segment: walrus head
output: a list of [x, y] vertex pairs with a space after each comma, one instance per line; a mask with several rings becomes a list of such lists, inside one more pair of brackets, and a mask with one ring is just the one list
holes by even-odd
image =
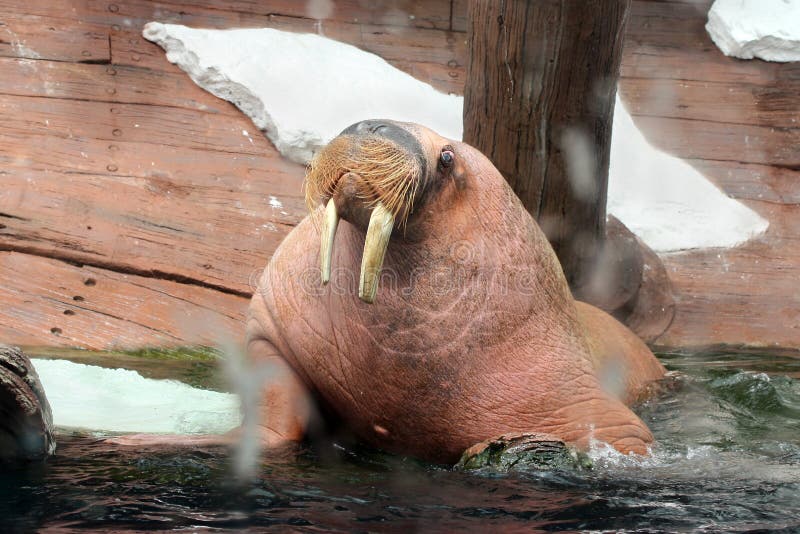
[[359, 285], [359, 298], [368, 303], [374, 302], [383, 261], [393, 231], [404, 236], [420, 229], [414, 214], [424, 205], [429, 204], [446, 182], [459, 182], [461, 172], [453, 142], [443, 138], [421, 126], [387, 120], [367, 120], [351, 125], [325, 147], [310, 163], [305, 182], [306, 201], [311, 209], [321, 204], [325, 207], [321, 231], [320, 261], [322, 282], [326, 284], [330, 278], [334, 239], [340, 218], [366, 231]]

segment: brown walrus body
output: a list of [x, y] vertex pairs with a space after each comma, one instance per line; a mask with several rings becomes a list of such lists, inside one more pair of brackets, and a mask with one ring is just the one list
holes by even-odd
[[[378, 447], [435, 461], [453, 462], [472, 444], [510, 432], [543, 432], [585, 448], [593, 438], [624, 452], [645, 453], [653, 437], [642, 421], [626, 406], [648, 382], [662, 377], [664, 369], [644, 344], [622, 325], [599, 310], [573, 300], [556, 257], [546, 239], [494, 166], [473, 147], [443, 138], [419, 126], [366, 120], [345, 131], [344, 156], [326, 160], [325, 152], [312, 165], [308, 179], [314, 201], [326, 204], [344, 220], [334, 230], [330, 283], [324, 286], [320, 268], [320, 239], [330, 228], [325, 219], [335, 213], [320, 206], [283, 241], [265, 270], [251, 304], [248, 325], [248, 352], [255, 361], [266, 362], [286, 372], [264, 390], [262, 436], [268, 444], [303, 438], [316, 401], [323, 404], [363, 440]], [[408, 158], [416, 158], [411, 187], [380, 181], [380, 173], [367, 176], [359, 143], [366, 138], [383, 140]], [[377, 209], [395, 199], [384, 220], [394, 225], [382, 263], [383, 272], [372, 304], [360, 300], [359, 292], [369, 293], [361, 261], [384, 254], [365, 249], [365, 236]], [[380, 170], [380, 157], [371, 166]]]

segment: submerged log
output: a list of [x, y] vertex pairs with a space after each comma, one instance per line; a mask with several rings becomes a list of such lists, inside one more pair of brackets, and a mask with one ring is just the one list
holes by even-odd
[[18, 348], [0, 344], [0, 462], [28, 461], [42, 459], [54, 453], [56, 444], [53, 434], [53, 426], [51, 410], [38, 376], [29, 359]]
[[547, 470], [560, 469], [583, 470], [591, 468], [591, 460], [584, 454], [567, 445], [561, 440], [550, 435], [534, 433], [509, 433], [496, 438], [487, 440], [474, 445], [464, 452], [456, 467], [462, 470], [475, 470], [487, 468], [503, 472], [514, 470]]
[[[633, 249], [640, 241], [623, 238], [624, 232], [606, 233], [606, 205], [612, 124], [623, 37], [631, 0], [561, 0], [492, 2], [487, 0], [474, 0], [469, 3], [468, 26], [470, 49], [464, 105], [464, 140], [484, 152], [501, 171], [532, 216], [538, 221], [558, 256], [574, 296], [624, 319], [634, 307], [646, 321], [632, 322], [650, 337], [657, 328], [669, 326], [674, 308], [668, 277], [644, 278], [644, 257], [665, 274], [657, 256]], [[640, 308], [652, 302], [635, 303], [641, 284], [665, 283], [640, 294], [658, 294], [657, 306], [645, 310]]]

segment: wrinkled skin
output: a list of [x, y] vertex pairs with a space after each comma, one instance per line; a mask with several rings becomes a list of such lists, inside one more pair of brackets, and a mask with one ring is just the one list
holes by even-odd
[[[426, 184], [404, 228], [394, 227], [382, 268], [394, 278], [382, 278], [372, 305], [359, 300], [357, 283], [370, 206], [348, 193], [343, 182], [334, 196], [342, 220], [335, 238], [331, 283], [325, 287], [320, 280], [320, 223], [323, 207], [319, 207], [287, 236], [266, 267], [251, 303], [247, 327], [248, 353], [254, 362], [267, 363], [281, 375], [266, 386], [261, 403], [261, 434], [268, 446], [302, 439], [319, 413], [333, 414], [362, 440], [382, 449], [438, 462], [456, 462], [463, 451], [474, 444], [510, 432], [544, 433], [586, 449], [593, 439], [610, 444], [623, 453], [646, 454], [653, 437], [646, 426], [628, 407], [648, 383], [661, 377], [665, 371], [646, 346], [620, 323], [596, 308], [573, 300], [559, 263], [546, 238], [493, 165], [475, 149], [415, 125], [399, 125], [417, 139], [426, 165]], [[443, 147], [451, 145], [454, 163], [445, 169], [440, 163]]]

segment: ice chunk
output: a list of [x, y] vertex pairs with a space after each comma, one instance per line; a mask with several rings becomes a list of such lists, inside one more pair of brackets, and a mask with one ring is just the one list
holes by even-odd
[[709, 11], [706, 28], [713, 41], [725, 55], [746, 59], [758, 58], [770, 61], [783, 62], [800, 61], [800, 0], [716, 0]]

